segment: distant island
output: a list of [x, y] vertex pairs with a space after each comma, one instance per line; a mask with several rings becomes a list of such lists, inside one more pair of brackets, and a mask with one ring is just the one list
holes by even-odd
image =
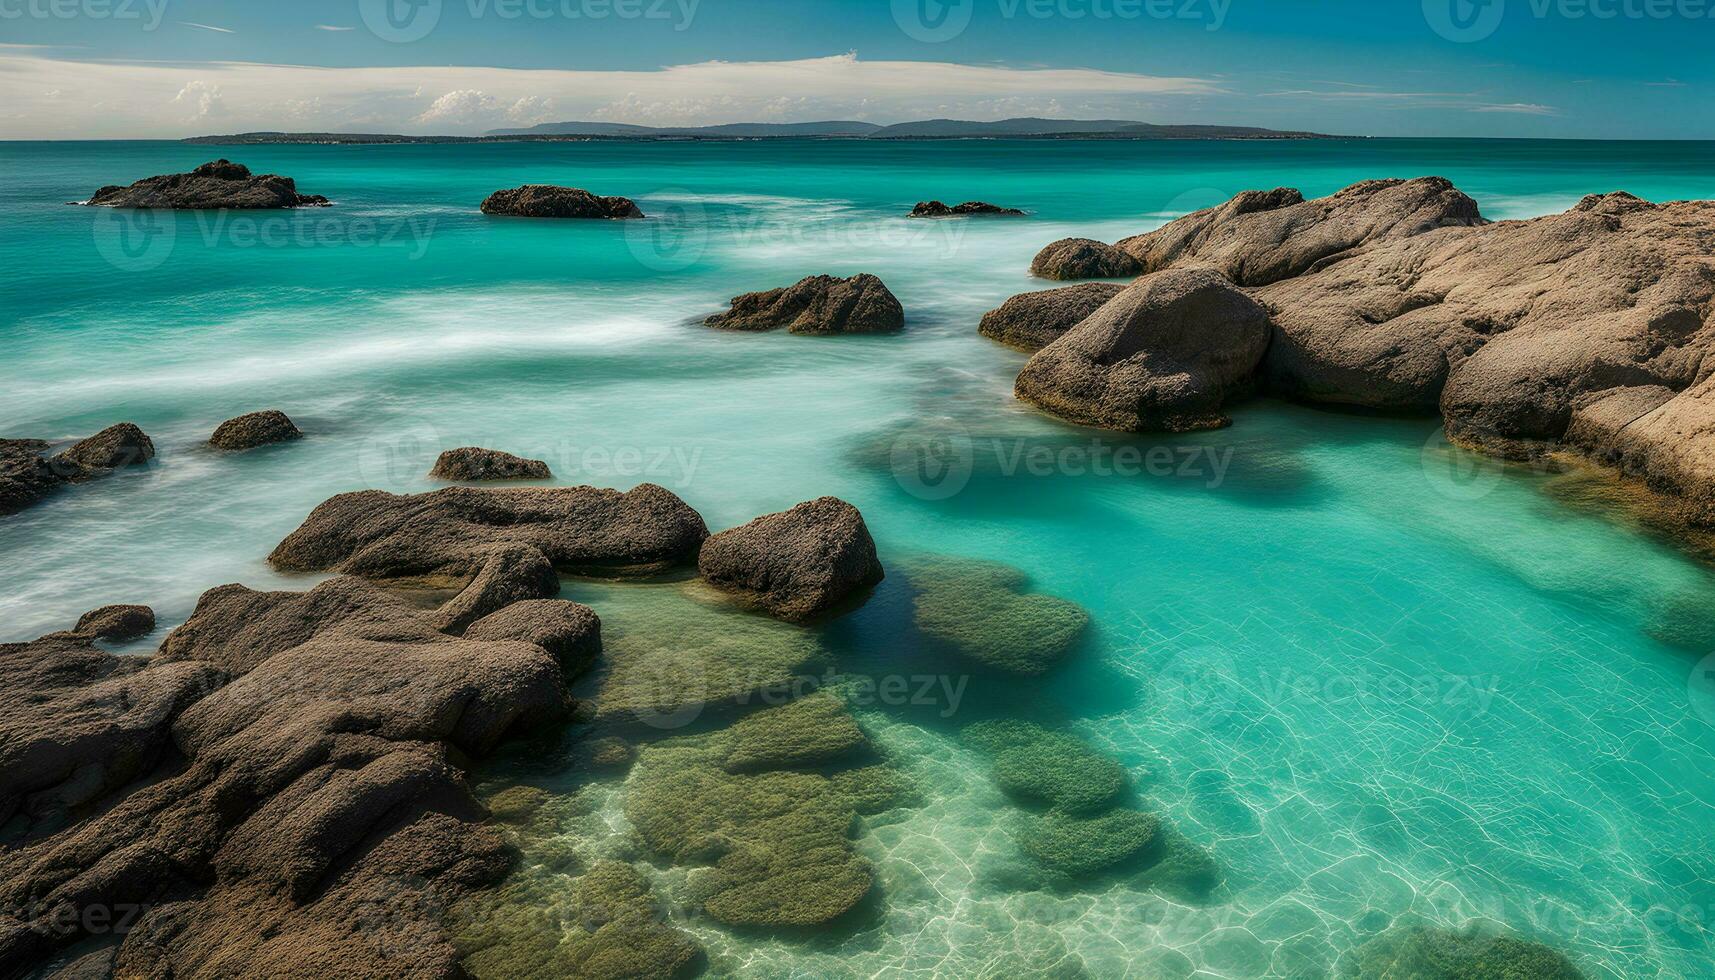
[[829, 121], [794, 123], [738, 123], [696, 127], [652, 127], [619, 123], [576, 121], [549, 123], [523, 129], [499, 129], [480, 136], [420, 136], [376, 134], [257, 132], [189, 138], [186, 142], [212, 144], [329, 143], [369, 144], [595, 140], [666, 140], [721, 141], [775, 139], [867, 139], [914, 140], [977, 139], [1244, 140], [1289, 139], [1344, 139], [1349, 137], [1298, 131], [1280, 131], [1254, 127], [1202, 125], [1160, 125], [1128, 120], [1076, 120], [1017, 118], [989, 122], [939, 119], [884, 125], [854, 121]]

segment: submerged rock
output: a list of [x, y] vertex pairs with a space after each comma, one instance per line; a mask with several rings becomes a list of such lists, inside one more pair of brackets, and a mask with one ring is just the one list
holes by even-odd
[[1003, 207], [980, 201], [968, 201], [951, 207], [938, 200], [917, 203], [908, 216], [916, 218], [927, 217], [942, 217], [980, 215], [1019, 216], [1025, 213], [1020, 209]]
[[1476, 929], [1451, 930], [1411, 925], [1396, 927], [1369, 941], [1341, 962], [1340, 976], [1359, 980], [1386, 980], [1408, 977], [1418, 980], [1581, 980], [1583, 975], [1564, 955], [1545, 946], [1504, 935], [1487, 934]]
[[808, 277], [789, 287], [740, 295], [732, 300], [730, 311], [705, 318], [705, 325], [719, 329], [743, 331], [768, 331], [784, 328], [792, 334], [820, 335], [889, 333], [904, 329], [903, 307], [878, 277], [866, 273], [843, 279], [825, 275]]
[[729, 749], [723, 766], [731, 773], [785, 768], [836, 760], [868, 746], [865, 735], [852, 718], [842, 699], [832, 693], [822, 692], [807, 696], [777, 709], [753, 714], [732, 726], [727, 733]]
[[978, 327], [981, 335], [1015, 348], [1033, 353], [1051, 344], [1123, 291], [1125, 286], [1114, 283], [1083, 283], [1071, 286], [1013, 296], [998, 308], [985, 314]]
[[872, 539], [858, 509], [834, 497], [824, 497], [714, 535], [703, 543], [698, 560], [699, 571], [710, 584], [734, 596], [742, 603], [789, 622], [808, 622], [825, 615], [883, 580], [884, 574]]
[[275, 175], [253, 175], [247, 167], [223, 159], [202, 165], [189, 173], [150, 177], [126, 187], [114, 185], [100, 188], [87, 203], [91, 205], [147, 209], [279, 209], [328, 205], [328, 199], [320, 195], [300, 195], [292, 178]]
[[1128, 786], [1127, 772], [1118, 762], [1091, 749], [1075, 737], [1020, 720], [999, 720], [977, 723], [964, 730], [965, 741], [992, 755], [995, 784], [1009, 795], [1028, 802], [1044, 805], [1068, 814], [1093, 814], [1108, 808]]
[[624, 197], [602, 197], [581, 189], [539, 184], [496, 191], [483, 201], [480, 209], [484, 214], [538, 218], [607, 219], [643, 218], [643, 214], [633, 201]]
[[1207, 269], [1153, 273], [1140, 279], [1032, 358], [1016, 380], [1017, 397], [1069, 421], [1128, 431], [1192, 431], [1231, 424], [1221, 410], [1227, 402], [1250, 391], [1270, 339], [1270, 323], [1265, 310], [1223, 276]]
[[955, 647], [960, 654], [993, 668], [1028, 676], [1042, 675], [1073, 649], [1089, 625], [1089, 615], [1075, 603], [1055, 597], [1023, 592], [1029, 581], [1025, 573], [998, 563], [946, 559], [920, 563], [910, 571], [912, 583], [918, 591], [915, 601], [915, 624], [924, 632]]
[[1090, 239], [1069, 238], [1057, 241], [1043, 248], [1032, 261], [1029, 273], [1040, 278], [1060, 280], [1127, 278], [1143, 273], [1144, 267], [1134, 256], [1118, 248]]
[[218, 426], [209, 439], [209, 443], [217, 448], [228, 450], [242, 450], [299, 439], [302, 433], [289, 417], [279, 410], [265, 410], [229, 419]]
[[442, 452], [429, 474], [431, 478], [449, 481], [470, 482], [499, 480], [550, 479], [552, 475], [546, 462], [519, 457], [508, 453], [475, 447], [463, 447]]
[[1021, 850], [1040, 864], [1054, 871], [1071, 876], [1081, 876], [1108, 869], [1144, 854], [1157, 840], [1159, 821], [1152, 815], [1133, 810], [1115, 808], [1086, 818], [1057, 810], [1027, 818], [1018, 839]]

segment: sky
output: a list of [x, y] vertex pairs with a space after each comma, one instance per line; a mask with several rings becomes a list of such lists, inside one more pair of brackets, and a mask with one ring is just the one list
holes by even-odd
[[884, 123], [935, 117], [978, 119], [1036, 116], [1261, 126], [1351, 135], [1715, 139], [1708, 96], [1715, 87], [1715, 0], [389, 0], [0, 0], [0, 139], [159, 138], [269, 130], [465, 135], [554, 121], [593, 120], [658, 125], [851, 119]]

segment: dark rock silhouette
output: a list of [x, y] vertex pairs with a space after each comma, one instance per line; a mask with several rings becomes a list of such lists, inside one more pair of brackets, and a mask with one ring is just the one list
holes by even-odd
[[87, 203], [92, 205], [146, 209], [202, 210], [219, 209], [279, 209], [328, 205], [328, 199], [318, 195], [300, 195], [292, 178], [275, 175], [253, 175], [247, 167], [222, 159], [198, 167], [190, 173], [150, 177], [127, 186], [110, 185], [99, 189]]

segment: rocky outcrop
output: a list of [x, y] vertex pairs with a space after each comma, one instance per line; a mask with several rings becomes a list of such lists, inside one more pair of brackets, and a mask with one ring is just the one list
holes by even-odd
[[155, 449], [151, 440], [140, 428], [130, 423], [119, 423], [77, 443], [52, 459], [55, 469], [68, 475], [68, 479], [80, 479], [95, 476], [107, 471], [145, 463], [154, 457]]
[[334, 571], [376, 579], [425, 579], [461, 585], [461, 590], [433, 614], [438, 627], [457, 631], [513, 601], [552, 597], [559, 589], [556, 570], [613, 577], [649, 574], [692, 562], [708, 533], [702, 518], [673, 493], [648, 483], [625, 492], [589, 487], [521, 488], [500, 489], [456, 487], [406, 497], [375, 490], [339, 495], [318, 506], [298, 529], [281, 542], [268, 558], [276, 567], [290, 571]]
[[1191, 431], [1228, 425], [1221, 408], [1233, 397], [1247, 393], [1270, 340], [1269, 318], [1261, 306], [1219, 274], [1206, 270], [1160, 272], [1142, 278], [1029, 361], [1015, 383], [1017, 397], [1070, 421], [1128, 431]]
[[879, 278], [866, 273], [843, 279], [825, 275], [808, 277], [789, 287], [741, 295], [732, 299], [730, 311], [706, 318], [705, 325], [719, 329], [743, 331], [769, 331], [783, 328], [794, 334], [826, 335], [898, 332], [905, 326], [902, 306]]
[[26, 439], [0, 440], [0, 515], [15, 513], [44, 500], [66, 482], [63, 475], [56, 471], [43, 454], [49, 445], [46, 441]]
[[201, 209], [279, 209], [328, 205], [328, 199], [322, 196], [298, 194], [293, 178], [276, 175], [253, 175], [247, 167], [222, 159], [198, 167], [190, 173], [164, 175], [147, 178], [127, 186], [111, 185], [98, 189], [87, 203], [91, 205], [146, 209], [196, 210]]
[[462, 482], [473, 482], [502, 480], [549, 479], [552, 475], [545, 461], [522, 458], [508, 453], [475, 447], [463, 447], [442, 452], [428, 475], [434, 479]]
[[154, 611], [146, 605], [126, 604], [118, 604], [101, 607], [85, 614], [78, 621], [73, 632], [99, 639], [122, 641], [139, 638], [153, 631], [156, 624]]
[[871, 537], [858, 509], [834, 497], [824, 497], [715, 535], [703, 544], [698, 562], [700, 572], [710, 584], [735, 596], [740, 602], [790, 622], [808, 622], [824, 616], [879, 582], [885, 577]]
[[1125, 289], [1124, 285], [1113, 283], [1081, 283], [1076, 285], [1022, 294], [1010, 298], [998, 308], [985, 314], [978, 327], [981, 335], [1015, 348], [1033, 353], [1052, 343]]
[[1020, 216], [1026, 213], [1019, 209], [1003, 207], [980, 201], [969, 201], [949, 206], [938, 200], [917, 203], [907, 217], [915, 218], [930, 217], [975, 216]]
[[31, 439], [0, 439], [0, 515], [14, 513], [40, 502], [67, 484], [96, 478], [123, 467], [147, 463], [155, 454], [153, 443], [138, 427], [130, 423], [120, 423], [77, 443], [63, 452], [50, 458], [44, 455], [51, 445], [46, 441]]
[[602, 650], [600, 618], [591, 607], [570, 601], [542, 599], [515, 602], [478, 620], [465, 630], [464, 637], [471, 640], [528, 642], [543, 648], [556, 657], [568, 677], [578, 677], [590, 668]]
[[529, 642], [464, 640], [443, 634], [415, 607], [355, 578], [336, 578], [307, 593], [259, 593], [234, 585], [211, 590], [153, 660], [113, 657], [73, 632], [1, 647], [0, 821], [11, 817], [11, 845], [0, 856], [0, 962], [27, 972], [95, 931], [116, 937], [103, 966], [118, 975], [302, 975], [336, 969], [341, 976], [460, 976], [456, 951], [444, 926], [450, 904], [503, 876], [514, 856], [463, 783], [462, 759], [489, 751], [503, 738], [564, 719], [570, 707], [559, 666], [547, 651]]
[[1144, 271], [1142, 263], [1132, 255], [1113, 246], [1089, 239], [1070, 238], [1057, 241], [1045, 247], [1034, 257], [1030, 269], [1031, 275], [1046, 279], [1063, 280], [1117, 278], [1130, 278]]
[[266, 410], [240, 416], [223, 422], [211, 435], [209, 443], [217, 448], [228, 450], [242, 450], [299, 439], [303, 434], [287, 415], [277, 410]]
[[537, 184], [496, 191], [481, 203], [481, 210], [484, 214], [535, 218], [610, 219], [641, 218], [645, 216], [631, 199], [616, 196], [602, 197], [581, 189]]

